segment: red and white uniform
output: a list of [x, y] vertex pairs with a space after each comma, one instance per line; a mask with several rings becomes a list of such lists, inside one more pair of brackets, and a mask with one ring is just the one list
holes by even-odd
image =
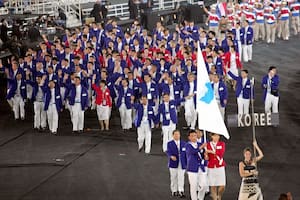
[[294, 2], [296, 3], [292, 3], [290, 6], [291, 12], [293, 17], [294, 16], [298, 16], [299, 18], [300, 4], [299, 2]]
[[249, 25], [251, 25], [255, 22], [256, 16], [254, 12], [252, 11], [243, 11], [245, 15], [246, 19], [249, 23]]
[[283, 7], [279, 12], [278, 18], [281, 20], [288, 20], [289, 19], [290, 9], [287, 7]]
[[[229, 69], [231, 65], [231, 58], [232, 54], [229, 50], [229, 52], [226, 52], [225, 55], [224, 65], [228, 67]], [[240, 60], [240, 56], [238, 52], [235, 52], [235, 60], [236, 66], [238, 69], [242, 69], [242, 64]]]
[[276, 21], [276, 16], [272, 13], [269, 13], [265, 14], [265, 20], [267, 24], [274, 24]]
[[207, 143], [207, 150], [211, 150], [215, 152], [215, 154], [213, 154], [209, 153], [208, 156], [209, 160], [208, 161], [208, 168], [214, 168], [225, 167], [226, 165], [226, 164], [223, 158], [225, 151], [225, 143], [220, 141], [215, 144], [212, 142]]
[[208, 174], [209, 186], [224, 186], [226, 185], [225, 166], [226, 164], [223, 157], [225, 152], [225, 143], [223, 142], [216, 142], [218, 143], [209, 142], [207, 145], [207, 150], [210, 150], [216, 153], [212, 154], [213, 153], [208, 153]]
[[220, 19], [218, 15], [213, 13], [209, 12], [209, 26], [212, 27], [217, 27], [219, 25], [219, 21]]

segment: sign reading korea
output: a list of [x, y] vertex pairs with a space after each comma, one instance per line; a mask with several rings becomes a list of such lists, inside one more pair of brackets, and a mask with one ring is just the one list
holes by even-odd
[[227, 125], [230, 127], [251, 127], [253, 122], [255, 126], [278, 126], [279, 124], [279, 114], [277, 113], [254, 113], [252, 117], [252, 114], [238, 115], [228, 115], [227, 120]]

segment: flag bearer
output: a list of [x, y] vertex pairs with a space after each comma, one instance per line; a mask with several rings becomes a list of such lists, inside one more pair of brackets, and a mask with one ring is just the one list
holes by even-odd
[[[206, 189], [205, 185], [207, 185], [205, 175], [206, 177], [206, 166], [207, 162], [206, 160], [207, 158], [204, 153], [205, 151], [206, 143], [198, 143], [197, 140], [197, 134], [195, 130], [190, 130], [188, 136], [189, 141], [186, 145], [187, 170], [189, 183], [190, 185], [190, 192], [191, 200], [204, 200]], [[198, 195], [197, 193], [198, 190]]]

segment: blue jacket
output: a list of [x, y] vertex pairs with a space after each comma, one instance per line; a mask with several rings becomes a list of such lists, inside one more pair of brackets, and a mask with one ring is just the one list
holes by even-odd
[[223, 76], [223, 65], [221, 57], [217, 57], [216, 62], [214, 63], [216, 67], [216, 73], [219, 75]]
[[[6, 99], [10, 99], [14, 97], [17, 90], [17, 85], [18, 87], [17, 80], [15, 79], [8, 79], [8, 84], [9, 82], [8, 87], [9, 85], [7, 94]], [[20, 95], [22, 96], [23, 100], [27, 98], [27, 96], [26, 83], [24, 79], [21, 79], [20, 90]]]
[[[88, 99], [88, 92], [86, 88], [82, 85], [81, 86], [81, 93], [80, 98], [81, 96], [80, 104], [81, 102], [81, 108], [82, 110], [86, 110], [88, 107], [89, 100]], [[70, 87], [69, 85], [70, 90], [69, 91], [69, 103], [72, 107], [75, 103], [76, 91], [76, 87], [73, 83]]]
[[246, 83], [243, 88], [243, 80], [241, 76], [235, 76], [230, 70], [228, 73], [233, 79], [237, 81], [236, 88], [236, 92], [235, 90], [236, 96], [237, 97], [239, 97], [242, 91], [243, 95], [242, 93], [242, 98], [246, 99], [250, 99], [251, 97], [251, 82], [249, 78], [247, 79]]
[[128, 87], [132, 89], [135, 97], [135, 99], [137, 99], [141, 96], [139, 95], [140, 83], [136, 80], [138, 79], [132, 79], [134, 80], [129, 80], [129, 84]]
[[131, 100], [131, 96], [134, 96], [134, 94], [133, 90], [128, 87], [127, 90], [126, 94], [124, 93], [125, 91], [124, 92], [124, 87], [120, 85], [117, 85], [115, 86], [118, 92], [117, 102], [116, 103], [116, 107], [118, 108], [120, 107], [122, 103], [122, 99], [124, 98], [125, 102], [124, 102], [126, 106], [127, 109], [131, 109], [132, 107]]
[[192, 144], [188, 142], [185, 147], [186, 147], [187, 168], [188, 173], [189, 172], [193, 172], [197, 173], [199, 170], [200, 167], [203, 172], [205, 171], [205, 166], [207, 166], [207, 162], [204, 158], [204, 152], [203, 148], [200, 152], [199, 148], [202, 144], [197, 142], [197, 148], [195, 149], [192, 145]]
[[[51, 91], [49, 87], [48, 86], [44, 86], [46, 87], [43, 87], [44, 95], [44, 103], [45, 101], [44, 110], [46, 111], [48, 110], [51, 98]], [[62, 99], [60, 94], [60, 90], [59, 87], [56, 86], [55, 89], [55, 102], [57, 111], [60, 111], [62, 108]]]
[[157, 118], [161, 121], [163, 126], [167, 126], [170, 125], [171, 120], [174, 124], [176, 124], [178, 123], [177, 114], [177, 108], [176, 110], [177, 105], [175, 101], [176, 100], [170, 100], [169, 103], [169, 110], [167, 113], [165, 103], [163, 102], [159, 105]]
[[[136, 113], [135, 122], [134, 120], [135, 124], [136, 127], [140, 127], [142, 120], [144, 112], [144, 109], [142, 104], [136, 103], [135, 105], [134, 103], [134, 108], [135, 108], [137, 112]], [[156, 124], [157, 122], [156, 115], [155, 117], [154, 111], [152, 105], [151, 106], [148, 102], [147, 106], [147, 110], [148, 114], [147, 115], [148, 121], [150, 128], [152, 127], [152, 123]]]
[[[271, 79], [270, 85], [271, 83], [271, 90], [277, 90], [277, 96], [279, 96], [279, 92], [278, 92], [280, 80], [279, 81], [279, 77], [280, 76], [276, 75]], [[264, 76], [261, 83], [263, 90], [263, 100], [265, 101], [267, 93], [267, 87], [269, 79], [269, 76], [267, 75], [265, 76]]]
[[[249, 25], [248, 28], [247, 33], [245, 33], [245, 27], [241, 28], [240, 32], [240, 36], [241, 44], [244, 45], [249, 45], [253, 44], [253, 30]], [[245, 40], [246, 38], [246, 42]]]
[[159, 93], [158, 90], [157, 85], [153, 82], [151, 82], [150, 90], [148, 92], [147, 84], [144, 82], [140, 84], [142, 92], [142, 96], [147, 96], [150, 105], [154, 104], [154, 101], [153, 100], [158, 98]]
[[185, 80], [183, 76], [179, 75], [179, 73], [173, 74], [174, 73], [170, 73], [171, 78], [172, 77], [174, 85], [179, 86], [180, 86], [181, 91], [183, 89], [184, 81]]
[[[168, 142], [167, 147], [167, 152], [166, 152], [168, 156], [169, 160], [168, 161], [168, 167], [171, 168], [178, 168], [179, 164], [179, 160], [180, 161], [182, 170], [183, 169], [186, 169], [187, 162], [186, 157], [186, 147], [185, 149], [186, 144], [184, 141], [180, 140], [180, 147], [179, 151], [178, 148], [174, 140], [172, 140]], [[175, 156], [176, 157], [176, 161], [173, 161], [171, 158], [171, 156]]]
[[[173, 94], [175, 99], [180, 99], [181, 97], [181, 90], [180, 85], [174, 85], [173, 83], [173, 90], [174, 94]], [[170, 85], [165, 83], [161, 83], [160, 86], [162, 95], [164, 93], [166, 93], [170, 94]]]
[[[219, 98], [221, 106], [224, 107], [226, 106], [225, 101], [226, 100], [228, 99], [228, 91], [226, 86], [224, 82], [223, 81], [219, 81], [218, 92], [220, 99]], [[216, 83], [212, 83], [212, 88], [214, 88], [214, 84]]]
[[[38, 93], [39, 89], [39, 87], [42, 87], [41, 88], [44, 96], [44, 93], [43, 86], [40, 86], [38, 84], [36, 81], [26, 80], [26, 84], [28, 84], [32, 86], [32, 95], [31, 100], [34, 101], [36, 100], [36, 97]], [[46, 84], [44, 83], [44, 85], [48, 85]]]
[[[190, 85], [188, 81], [186, 82], [185, 83], [183, 89], [183, 96], [186, 97], [189, 95]], [[193, 90], [195, 94], [194, 97], [194, 103], [196, 106], [196, 94], [197, 88], [196, 90], [197, 84], [196, 79], [194, 82], [194, 88]]]

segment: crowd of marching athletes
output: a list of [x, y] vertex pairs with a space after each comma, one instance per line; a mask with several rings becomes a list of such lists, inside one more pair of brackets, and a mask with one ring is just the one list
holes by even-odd
[[[122, 128], [125, 132], [133, 128], [133, 123], [137, 129], [138, 151], [142, 150], [145, 142], [145, 153], [149, 155], [151, 148], [151, 128], [161, 126], [163, 137], [162, 150], [170, 155], [170, 159], [175, 160], [169, 152], [168, 143], [173, 141], [174, 131], [178, 122], [178, 112], [183, 106], [186, 124], [193, 131], [196, 127], [197, 114], [196, 109], [196, 81], [197, 67], [196, 54], [198, 41], [212, 85], [215, 97], [223, 117], [228, 98], [227, 81], [235, 89], [238, 108], [238, 114], [248, 114], [251, 95], [251, 82], [248, 76], [248, 71], [242, 68], [241, 54], [245, 63], [252, 60], [252, 44], [254, 40], [263, 36], [263, 28], [259, 25], [261, 3], [244, 3], [232, 5], [227, 4], [227, 13], [233, 12], [235, 17], [233, 23], [224, 29], [222, 20], [229, 20], [230, 14], [225, 18], [216, 16], [213, 6], [208, 13], [209, 31], [197, 26], [192, 22], [186, 21], [182, 24], [177, 26], [175, 31], [171, 32], [158, 21], [155, 30], [150, 31], [143, 28], [138, 21], [134, 21], [129, 31], [123, 32], [115, 20], [110, 20], [106, 23], [95, 23], [71, 30], [66, 29], [65, 34], [60, 38], [56, 37], [51, 42], [45, 34], [42, 41], [37, 49], [28, 49], [25, 55], [13, 56], [6, 65], [0, 61], [0, 70], [7, 75], [7, 100], [13, 111], [16, 120], [25, 120], [25, 103], [29, 102], [34, 104], [34, 128], [43, 131], [48, 127], [51, 133], [57, 134], [60, 113], [64, 110], [69, 111], [74, 133], [82, 133], [84, 129], [84, 118], [86, 110], [96, 110], [101, 131], [110, 130], [109, 122], [113, 106], [119, 111]], [[208, 160], [215, 160], [208, 163], [208, 168], [223, 168], [219, 170], [207, 170], [213, 172], [211, 177], [219, 177], [214, 185], [225, 186], [224, 163], [222, 157], [226, 146], [217, 146], [218, 138], [217, 134], [213, 134], [213, 143], [198, 147], [191, 130], [191, 147], [183, 147], [196, 155], [204, 149], [208, 149]], [[279, 89], [279, 80], [275, 66], [271, 66], [262, 80], [263, 97], [265, 102], [265, 112], [278, 112]], [[262, 16], [267, 28], [269, 21], [268, 16], [277, 11], [279, 23], [279, 33], [283, 35], [283, 39], [288, 39], [289, 35], [284, 29], [289, 18], [289, 10], [287, 2], [266, 2], [264, 10], [270, 9]], [[197, 188], [196, 183], [198, 179], [195, 174], [190, 176], [191, 190], [192, 199], [197, 199]], [[292, 20], [299, 22], [299, 7], [297, 2], [289, 2], [292, 12]], [[216, 193], [222, 194], [224, 187], [210, 189], [214, 199], [221, 199]], [[258, 7], [252, 13], [253, 4]], [[199, 159], [190, 157], [198, 164]], [[250, 13], [255, 16], [251, 22]], [[295, 34], [300, 30], [296, 25]], [[171, 189], [175, 193], [183, 191]], [[187, 157], [187, 163], [193, 163]], [[248, 176], [253, 175], [250, 169]], [[217, 154], [220, 149], [223, 153]], [[294, 10], [298, 10], [297, 16]], [[274, 23], [278, 22], [276, 17]]]

